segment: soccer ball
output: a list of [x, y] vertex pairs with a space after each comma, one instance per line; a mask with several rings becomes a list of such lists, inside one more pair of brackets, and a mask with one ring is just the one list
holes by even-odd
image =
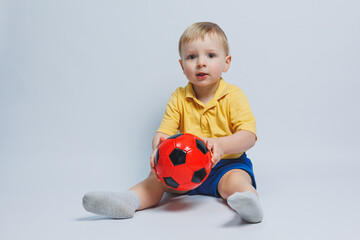
[[155, 168], [158, 176], [166, 185], [174, 189], [184, 191], [194, 189], [204, 182], [210, 172], [212, 163], [211, 160], [211, 154], [208, 150], [204, 142], [199, 138], [191, 134], [186, 133], [182, 134], [177, 134], [170, 137], [160, 144], [155, 157]]

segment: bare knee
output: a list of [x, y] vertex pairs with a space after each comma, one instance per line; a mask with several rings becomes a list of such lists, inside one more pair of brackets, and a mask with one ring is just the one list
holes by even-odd
[[138, 209], [139, 210], [147, 208], [155, 205], [160, 202], [165, 190], [163, 184], [157, 178], [155, 174], [151, 172], [146, 179], [145, 179], [136, 185], [131, 188], [130, 190], [135, 191], [138, 195], [140, 199], [140, 205]]
[[237, 192], [251, 191], [257, 194], [255, 189], [252, 185], [252, 180], [250, 176], [246, 171], [239, 169], [233, 169], [226, 173], [220, 180], [218, 184], [218, 190], [220, 194], [223, 199], [226, 199], [234, 193]]

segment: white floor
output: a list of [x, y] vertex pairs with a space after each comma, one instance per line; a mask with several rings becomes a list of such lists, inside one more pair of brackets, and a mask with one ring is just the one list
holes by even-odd
[[339, 167], [336, 161], [319, 161], [311, 166], [289, 165], [278, 171], [264, 167], [258, 169], [257, 174], [258, 185], [264, 212], [264, 221], [259, 224], [245, 224], [222, 200], [203, 196], [181, 196], [173, 198], [169, 195], [165, 195], [160, 205], [154, 208], [142, 211], [136, 213], [134, 218], [126, 220], [115, 220], [93, 215], [82, 209], [81, 198], [85, 189], [78, 189], [70, 186], [68, 191], [55, 187], [41, 190], [5, 189], [1, 194], [0, 216], [1, 239], [7, 240], [14, 239], [139, 239], [214, 239], [221, 237], [225, 239], [359, 239], [360, 231], [359, 211], [360, 195], [358, 189], [360, 181], [358, 164], [352, 160], [347, 161], [343, 159], [341, 164], [344, 168]]

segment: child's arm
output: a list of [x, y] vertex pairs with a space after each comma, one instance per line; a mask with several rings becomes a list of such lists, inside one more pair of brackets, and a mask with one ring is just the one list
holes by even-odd
[[212, 158], [213, 166], [215, 166], [217, 162], [219, 162], [224, 154], [235, 154], [247, 151], [249, 149], [255, 145], [256, 139], [255, 134], [249, 131], [245, 130], [241, 130], [229, 136], [217, 138], [204, 138], [205, 141], [209, 149], [212, 153]]

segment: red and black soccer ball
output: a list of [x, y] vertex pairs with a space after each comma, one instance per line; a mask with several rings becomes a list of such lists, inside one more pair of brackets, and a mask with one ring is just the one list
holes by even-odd
[[159, 147], [155, 157], [155, 168], [158, 176], [166, 185], [174, 189], [184, 191], [194, 189], [204, 182], [210, 172], [212, 163], [211, 160], [211, 154], [202, 140], [191, 134], [186, 133], [182, 134], [176, 134], [166, 139]]

